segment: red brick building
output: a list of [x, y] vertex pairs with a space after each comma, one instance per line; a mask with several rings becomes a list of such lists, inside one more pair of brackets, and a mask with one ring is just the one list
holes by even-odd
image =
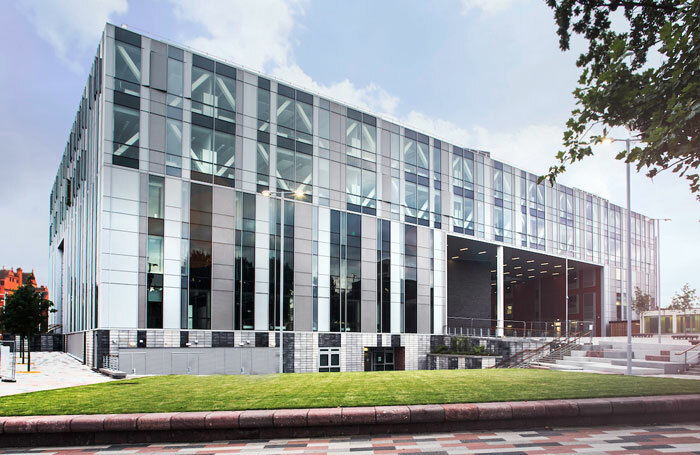
[[45, 286], [38, 286], [33, 271], [29, 274], [25, 274], [21, 268], [7, 270], [3, 267], [0, 271], [0, 307], [4, 306], [5, 300], [16, 289], [22, 285], [26, 284], [30, 284], [36, 288], [40, 292], [44, 293], [44, 298], [49, 299], [48, 290]]

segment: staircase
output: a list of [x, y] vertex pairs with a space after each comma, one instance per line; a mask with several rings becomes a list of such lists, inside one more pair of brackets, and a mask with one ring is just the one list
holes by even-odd
[[569, 353], [573, 350], [581, 346], [581, 339], [590, 335], [590, 331], [584, 334], [578, 333], [567, 336], [558, 337], [550, 342], [543, 345], [536, 349], [524, 349], [494, 365], [492, 368], [523, 368], [536, 367], [543, 359], [548, 358], [552, 359], [563, 356]]
[[697, 365], [692, 365], [682, 374], [696, 376], [700, 376], [700, 364], [695, 364]]

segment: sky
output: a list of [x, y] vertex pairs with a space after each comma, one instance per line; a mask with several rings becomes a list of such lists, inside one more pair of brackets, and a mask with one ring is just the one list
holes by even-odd
[[[0, 5], [0, 185], [0, 266], [34, 269], [40, 284], [48, 279], [48, 204], [50, 192], [105, 21], [190, 47], [279, 78], [333, 98], [381, 114], [456, 144], [489, 151], [494, 158], [541, 175], [553, 164], [574, 101], [572, 94], [579, 72], [574, 63], [585, 43], [575, 39], [570, 52], [560, 52], [552, 13], [541, 0], [327, 1], [299, 0], [201, 0], [112, 0], [20, 0]], [[632, 176], [632, 210], [657, 218], [672, 218], [661, 229], [661, 289], [663, 306], [684, 283], [700, 289], [697, 259], [700, 255], [700, 203], [690, 193], [686, 182], [670, 172], [651, 180], [635, 171]], [[623, 143], [597, 147], [595, 156], [571, 167], [559, 182], [600, 195], [625, 207], [625, 165], [613, 159]]]

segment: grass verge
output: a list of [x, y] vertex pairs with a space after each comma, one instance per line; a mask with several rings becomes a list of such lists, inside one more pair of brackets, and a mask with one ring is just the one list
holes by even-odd
[[385, 405], [426, 404], [631, 396], [700, 393], [700, 381], [682, 379], [635, 377], [523, 369], [499, 370], [460, 370], [326, 373], [247, 376], [154, 376], [0, 397], [0, 415], [33, 415], [166, 412]]

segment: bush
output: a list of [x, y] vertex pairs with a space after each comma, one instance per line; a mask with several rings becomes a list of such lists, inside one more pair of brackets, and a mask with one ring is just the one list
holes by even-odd
[[442, 345], [437, 346], [433, 351], [434, 354], [444, 354], [467, 355], [489, 356], [494, 354], [490, 352], [483, 346], [479, 345], [477, 340], [474, 340], [467, 337], [452, 337], [450, 340], [450, 346]]

